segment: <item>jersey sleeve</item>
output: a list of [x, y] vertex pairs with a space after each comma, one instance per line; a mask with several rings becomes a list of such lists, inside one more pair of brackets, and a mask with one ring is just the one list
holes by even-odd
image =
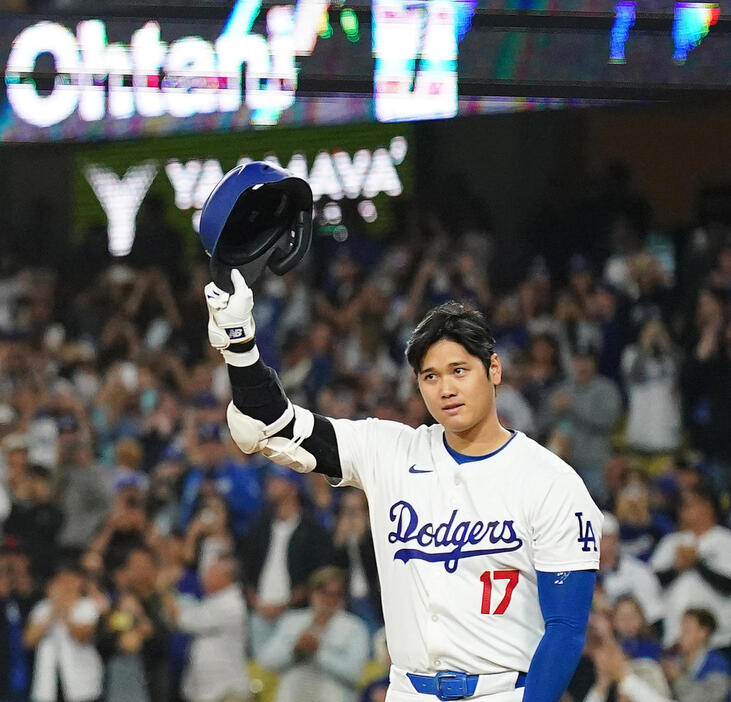
[[558, 474], [552, 482], [544, 496], [538, 500], [531, 518], [534, 564], [536, 571], [555, 572], [599, 569], [599, 546], [603, 517], [578, 475], [572, 472]]
[[362, 420], [330, 419], [335, 431], [343, 479], [329, 479], [332, 485], [338, 487], [354, 486], [363, 489], [367, 493], [376, 479], [378, 470], [388, 470], [394, 459], [394, 454], [406, 434], [415, 430], [396, 422], [370, 418]]

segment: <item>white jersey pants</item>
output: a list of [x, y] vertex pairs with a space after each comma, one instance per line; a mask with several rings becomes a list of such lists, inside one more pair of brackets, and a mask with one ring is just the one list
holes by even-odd
[[[524, 688], [497, 693], [484, 695], [475, 695], [464, 698], [464, 702], [522, 702], [523, 698]], [[393, 690], [390, 686], [386, 696], [386, 702], [439, 702], [438, 698], [433, 695], [419, 693], [415, 691], [410, 693]]]

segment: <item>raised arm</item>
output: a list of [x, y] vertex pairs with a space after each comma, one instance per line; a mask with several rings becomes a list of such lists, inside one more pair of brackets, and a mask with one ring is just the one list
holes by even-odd
[[343, 477], [334, 427], [328, 419], [293, 404], [286, 397], [276, 372], [263, 362], [255, 342], [255, 323], [252, 315], [253, 295], [240, 272], [234, 268], [231, 275], [234, 291], [230, 296], [211, 282], [206, 286], [205, 292], [209, 313], [208, 334], [211, 345], [222, 353], [227, 365], [232, 387], [232, 401], [228, 407], [227, 418], [232, 437], [242, 451], [248, 454], [260, 452], [274, 462], [301, 472], [316, 471], [335, 478]]

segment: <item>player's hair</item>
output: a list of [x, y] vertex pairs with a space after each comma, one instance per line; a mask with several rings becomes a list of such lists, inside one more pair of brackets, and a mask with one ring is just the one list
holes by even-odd
[[683, 616], [694, 618], [702, 628], [708, 631], [710, 638], [716, 630], [717, 626], [717, 622], [715, 617], [709, 610], [702, 608], [688, 608], [683, 614]]
[[495, 350], [495, 342], [486, 318], [481, 312], [467, 308], [461, 302], [449, 301], [430, 310], [412, 333], [407, 343], [405, 355], [415, 374], [418, 375], [424, 358], [430, 347], [440, 340], [447, 339], [462, 345], [469, 354], [480, 358], [488, 373], [491, 357]]

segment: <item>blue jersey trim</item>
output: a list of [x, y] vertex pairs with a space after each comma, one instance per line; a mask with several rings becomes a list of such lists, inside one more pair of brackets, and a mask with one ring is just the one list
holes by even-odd
[[488, 454], [479, 456], [472, 456], [463, 454], [455, 450], [449, 446], [446, 440], [446, 434], [443, 434], [443, 443], [447, 451], [458, 464], [462, 464], [487, 459], [499, 453], [508, 446], [511, 441], [517, 436], [518, 432], [514, 430], [509, 430], [512, 431], [512, 436], [500, 447], [494, 451]]

